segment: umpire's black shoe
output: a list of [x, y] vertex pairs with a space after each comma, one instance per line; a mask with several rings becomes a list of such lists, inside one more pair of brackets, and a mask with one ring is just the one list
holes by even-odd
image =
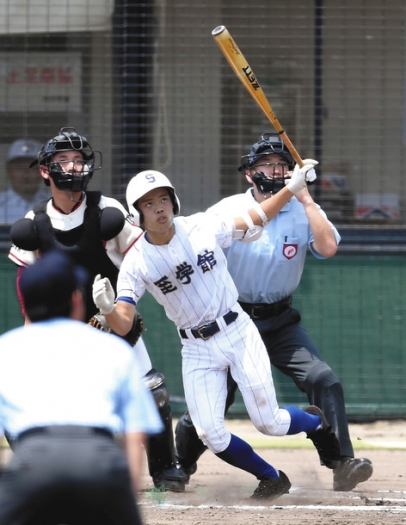
[[338, 467], [334, 469], [333, 487], [335, 491], [350, 491], [355, 488], [357, 484], [366, 481], [371, 477], [373, 470], [372, 462], [366, 458], [347, 458], [346, 460], [342, 461]]
[[270, 501], [288, 493], [291, 487], [291, 483], [286, 475], [283, 471], [279, 471], [279, 478], [275, 479], [262, 479], [251, 497], [253, 499], [261, 499], [265, 500]]
[[334, 469], [340, 465], [340, 447], [338, 439], [336, 435], [327, 421], [321, 409], [316, 406], [312, 405], [305, 409], [305, 412], [319, 416], [321, 420], [321, 427], [317, 430], [307, 433], [307, 438], [311, 440], [316, 448], [320, 458], [321, 464], [330, 469]]
[[195, 461], [189, 468], [182, 466], [179, 464], [178, 463], [179, 468], [181, 468], [185, 474], [186, 475], [186, 479], [185, 484], [188, 484], [190, 479], [190, 476], [196, 473], [197, 469], [197, 464]]
[[188, 480], [188, 475], [180, 468], [174, 466], [153, 475], [153, 479], [154, 485], [157, 489], [165, 491], [178, 492], [183, 492], [185, 489], [185, 485]]

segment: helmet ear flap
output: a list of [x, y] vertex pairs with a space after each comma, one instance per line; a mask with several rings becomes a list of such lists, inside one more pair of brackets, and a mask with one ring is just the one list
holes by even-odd
[[173, 211], [175, 216], [179, 215], [180, 211], [180, 202], [175, 192], [172, 188], [168, 188], [171, 198], [173, 206]]

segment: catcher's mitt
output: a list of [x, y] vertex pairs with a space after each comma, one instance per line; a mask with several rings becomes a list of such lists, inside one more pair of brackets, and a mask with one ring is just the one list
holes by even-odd
[[120, 336], [113, 331], [108, 325], [105, 316], [99, 313], [94, 315], [89, 319], [88, 324], [95, 328], [121, 337], [128, 342], [131, 346], [135, 346], [144, 329], [144, 326], [142, 317], [137, 311], [137, 314], [134, 318], [133, 324], [131, 329], [125, 336]]
[[144, 325], [143, 320], [141, 315], [137, 312], [135, 317], [134, 318], [132, 327], [130, 331], [124, 336], [123, 337], [131, 346], [135, 346], [142, 333], [144, 330]]
[[91, 325], [91, 326], [103, 331], [110, 333], [114, 333], [111, 329], [107, 324], [105, 316], [99, 313], [97, 314], [96, 314], [90, 318], [87, 324]]

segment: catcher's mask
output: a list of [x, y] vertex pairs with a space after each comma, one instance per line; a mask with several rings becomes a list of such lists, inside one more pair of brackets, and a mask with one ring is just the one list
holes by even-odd
[[[260, 162], [261, 158], [267, 155], [278, 154], [287, 162], [287, 168], [283, 168], [284, 172], [291, 171], [294, 167], [294, 159], [283, 141], [277, 133], [263, 133], [261, 140], [253, 145], [247, 155], [242, 156], [239, 171], [256, 169], [254, 175], [250, 175], [252, 180], [261, 194], [268, 193], [275, 194], [283, 188], [290, 177], [275, 177], [274, 174], [266, 176], [260, 169], [261, 165]], [[281, 165], [281, 163], [267, 163], [264, 158], [264, 164], [277, 164]]]
[[137, 204], [138, 200], [152, 190], [159, 188], [164, 188], [168, 190], [173, 206], [173, 211], [174, 215], [179, 215], [180, 209], [180, 203], [175, 191], [174, 187], [166, 176], [160, 172], [155, 170], [146, 170], [139, 173], [132, 178], [127, 186], [126, 195], [127, 204], [130, 214], [134, 217], [135, 221], [139, 218], [138, 224], [143, 225], [143, 217], [138, 208]]
[[[85, 137], [77, 133], [75, 128], [71, 127], [63, 127], [57, 135], [44, 144], [38, 154], [38, 158], [30, 166], [37, 164], [47, 166], [50, 177], [54, 182], [56, 187], [62, 190], [67, 190], [73, 192], [85, 191], [93, 175], [93, 172], [100, 169], [102, 164], [102, 155], [100, 151], [94, 151]], [[63, 170], [63, 161], [53, 162], [53, 156], [57, 153], [65, 151], [78, 151], [82, 155], [83, 161], [76, 161], [72, 163], [73, 167], [68, 171]], [[50, 186], [49, 180], [44, 179], [45, 185]]]

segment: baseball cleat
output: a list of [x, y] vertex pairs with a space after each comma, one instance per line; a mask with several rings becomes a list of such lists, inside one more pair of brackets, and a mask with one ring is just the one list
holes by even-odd
[[175, 466], [173, 466], [159, 473], [155, 473], [153, 477], [154, 486], [158, 489], [165, 491], [178, 492], [183, 492], [185, 489], [185, 485], [188, 481], [189, 477], [182, 469]]
[[173, 480], [169, 480], [165, 479], [162, 475], [160, 475], [153, 478], [155, 488], [161, 491], [170, 492], [185, 492], [185, 483], [180, 481]]
[[253, 499], [265, 499], [270, 501], [288, 493], [291, 487], [291, 483], [286, 475], [283, 471], [279, 471], [279, 478], [275, 479], [262, 479], [251, 497]]
[[185, 474], [186, 476], [185, 484], [188, 484], [190, 480], [190, 476], [191, 476], [196, 473], [197, 469], [197, 463], [195, 462], [188, 468], [181, 466], [178, 462], [178, 468], [181, 468]]
[[357, 484], [368, 480], [371, 476], [373, 472], [373, 467], [371, 461], [366, 458], [348, 458], [340, 463], [338, 467], [334, 469], [333, 487], [335, 491], [350, 491], [355, 488]]
[[332, 428], [328, 423], [321, 409], [313, 405], [305, 408], [305, 412], [319, 416], [321, 421], [321, 428], [307, 433], [307, 438], [311, 440], [316, 448], [320, 458], [321, 464], [330, 469], [334, 469], [340, 465], [340, 447], [338, 439]]

